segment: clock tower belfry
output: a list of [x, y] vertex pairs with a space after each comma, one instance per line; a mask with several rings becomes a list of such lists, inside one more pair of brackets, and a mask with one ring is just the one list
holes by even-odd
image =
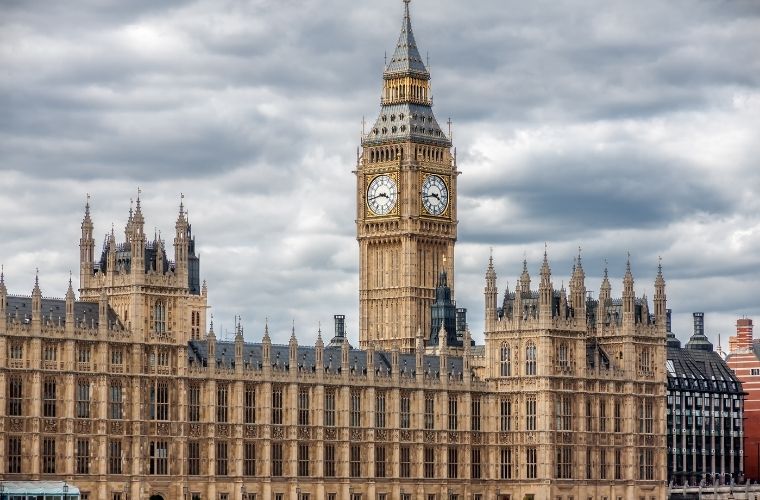
[[442, 130], [433, 114], [430, 90], [430, 75], [418, 49], [413, 35], [409, 11], [409, 0], [404, 0], [404, 16], [396, 50], [384, 70], [380, 114], [373, 126], [363, 137], [356, 171], [357, 187], [357, 236], [360, 252], [360, 347], [372, 346], [389, 350], [395, 347], [408, 352], [414, 350], [417, 336], [429, 330], [437, 280], [440, 271], [446, 270], [452, 291], [454, 287], [454, 247], [457, 235], [456, 186], [457, 169], [450, 139]]

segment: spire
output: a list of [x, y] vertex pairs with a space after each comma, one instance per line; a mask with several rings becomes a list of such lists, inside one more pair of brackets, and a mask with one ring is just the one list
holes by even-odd
[[211, 314], [210, 319], [210, 323], [208, 335], [208, 336], [212, 337], [211, 336], [215, 337], [214, 328], [214, 323], [213, 314]]
[[325, 345], [324, 344], [321, 333], [321, 321], [318, 328], [318, 333], [316, 343], [315, 345], [318, 347], [322, 347]]
[[39, 284], [39, 272], [38, 267], [35, 271], [35, 284], [33, 290], [33, 295], [41, 295], [41, 292]]
[[531, 279], [528, 270], [526, 257], [524, 257], [523, 262], [523, 268], [522, 273], [520, 279], [520, 286], [519, 293], [529, 293], [530, 289]]
[[[268, 323], [268, 318], [266, 318], [265, 321], [265, 330], [263, 338], [263, 342], [266, 343], [271, 343], [271, 339], [269, 334]], [[212, 318], [212, 326], [213, 324], [213, 316]]]
[[398, 39], [395, 51], [385, 69], [384, 75], [387, 77], [391, 75], [400, 74], [412, 74], [426, 78], [429, 78], [429, 73], [423, 61], [416, 44], [412, 29], [409, 6], [410, 0], [404, 0], [404, 16], [402, 22], [401, 32]]
[[70, 276], [68, 282], [68, 287], [66, 295], [66, 299], [73, 298], [74, 294], [72, 282], [72, 273], [70, 270]]
[[4, 265], [0, 265], [0, 294], [7, 294], [7, 291], [6, 286], [4, 280]]

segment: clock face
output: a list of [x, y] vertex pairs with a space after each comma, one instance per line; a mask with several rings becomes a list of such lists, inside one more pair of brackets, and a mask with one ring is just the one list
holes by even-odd
[[444, 181], [440, 176], [434, 175], [428, 175], [425, 179], [422, 186], [422, 200], [423, 206], [428, 213], [435, 216], [441, 215], [446, 209], [448, 205], [448, 189]]
[[398, 191], [396, 183], [389, 175], [379, 175], [373, 179], [368, 188], [367, 193], [367, 204], [371, 211], [376, 215], [387, 215], [393, 209], [396, 204], [398, 195]]

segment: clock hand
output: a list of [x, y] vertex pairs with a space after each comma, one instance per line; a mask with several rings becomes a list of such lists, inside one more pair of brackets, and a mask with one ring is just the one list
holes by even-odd
[[388, 198], [388, 195], [385, 193], [381, 193], [373, 197], [368, 198], [370, 201], [381, 197]]

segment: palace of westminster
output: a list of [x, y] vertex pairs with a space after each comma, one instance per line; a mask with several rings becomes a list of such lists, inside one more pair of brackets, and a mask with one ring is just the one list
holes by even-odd
[[207, 317], [208, 288], [201, 278], [195, 243], [182, 203], [175, 224], [174, 261], [170, 261], [162, 239], [147, 239], [140, 198], [130, 210], [123, 241], [111, 231], [97, 256], [89, 199], [81, 226], [79, 299], [70, 280], [65, 300], [43, 298], [38, 281], [30, 296], [9, 295], [0, 277], [0, 480], [64, 480], [79, 487], [83, 498], [104, 500], [446, 500], [661, 500], [667, 495], [666, 402], [666, 293], [661, 268], [656, 276], [651, 310], [647, 298], [636, 296], [630, 263], [624, 273], [622, 298], [613, 298], [606, 269], [597, 299], [587, 293], [581, 255], [576, 258], [568, 289], [554, 287], [546, 251], [537, 276], [532, 279], [525, 262], [514, 290], [498, 291], [494, 260], [488, 261], [484, 281], [485, 345], [473, 345], [463, 311], [452, 301], [457, 223], [457, 166], [450, 140], [433, 116], [429, 74], [414, 39], [406, 0], [400, 38], [384, 71], [380, 116], [363, 138], [355, 171], [359, 257], [359, 345], [350, 346], [341, 316], [336, 316], [334, 336], [325, 344], [320, 333], [314, 346], [299, 345], [294, 331], [288, 345], [273, 345], [267, 328], [260, 343], [244, 342], [242, 325], [236, 324], [234, 342], [218, 341]]

